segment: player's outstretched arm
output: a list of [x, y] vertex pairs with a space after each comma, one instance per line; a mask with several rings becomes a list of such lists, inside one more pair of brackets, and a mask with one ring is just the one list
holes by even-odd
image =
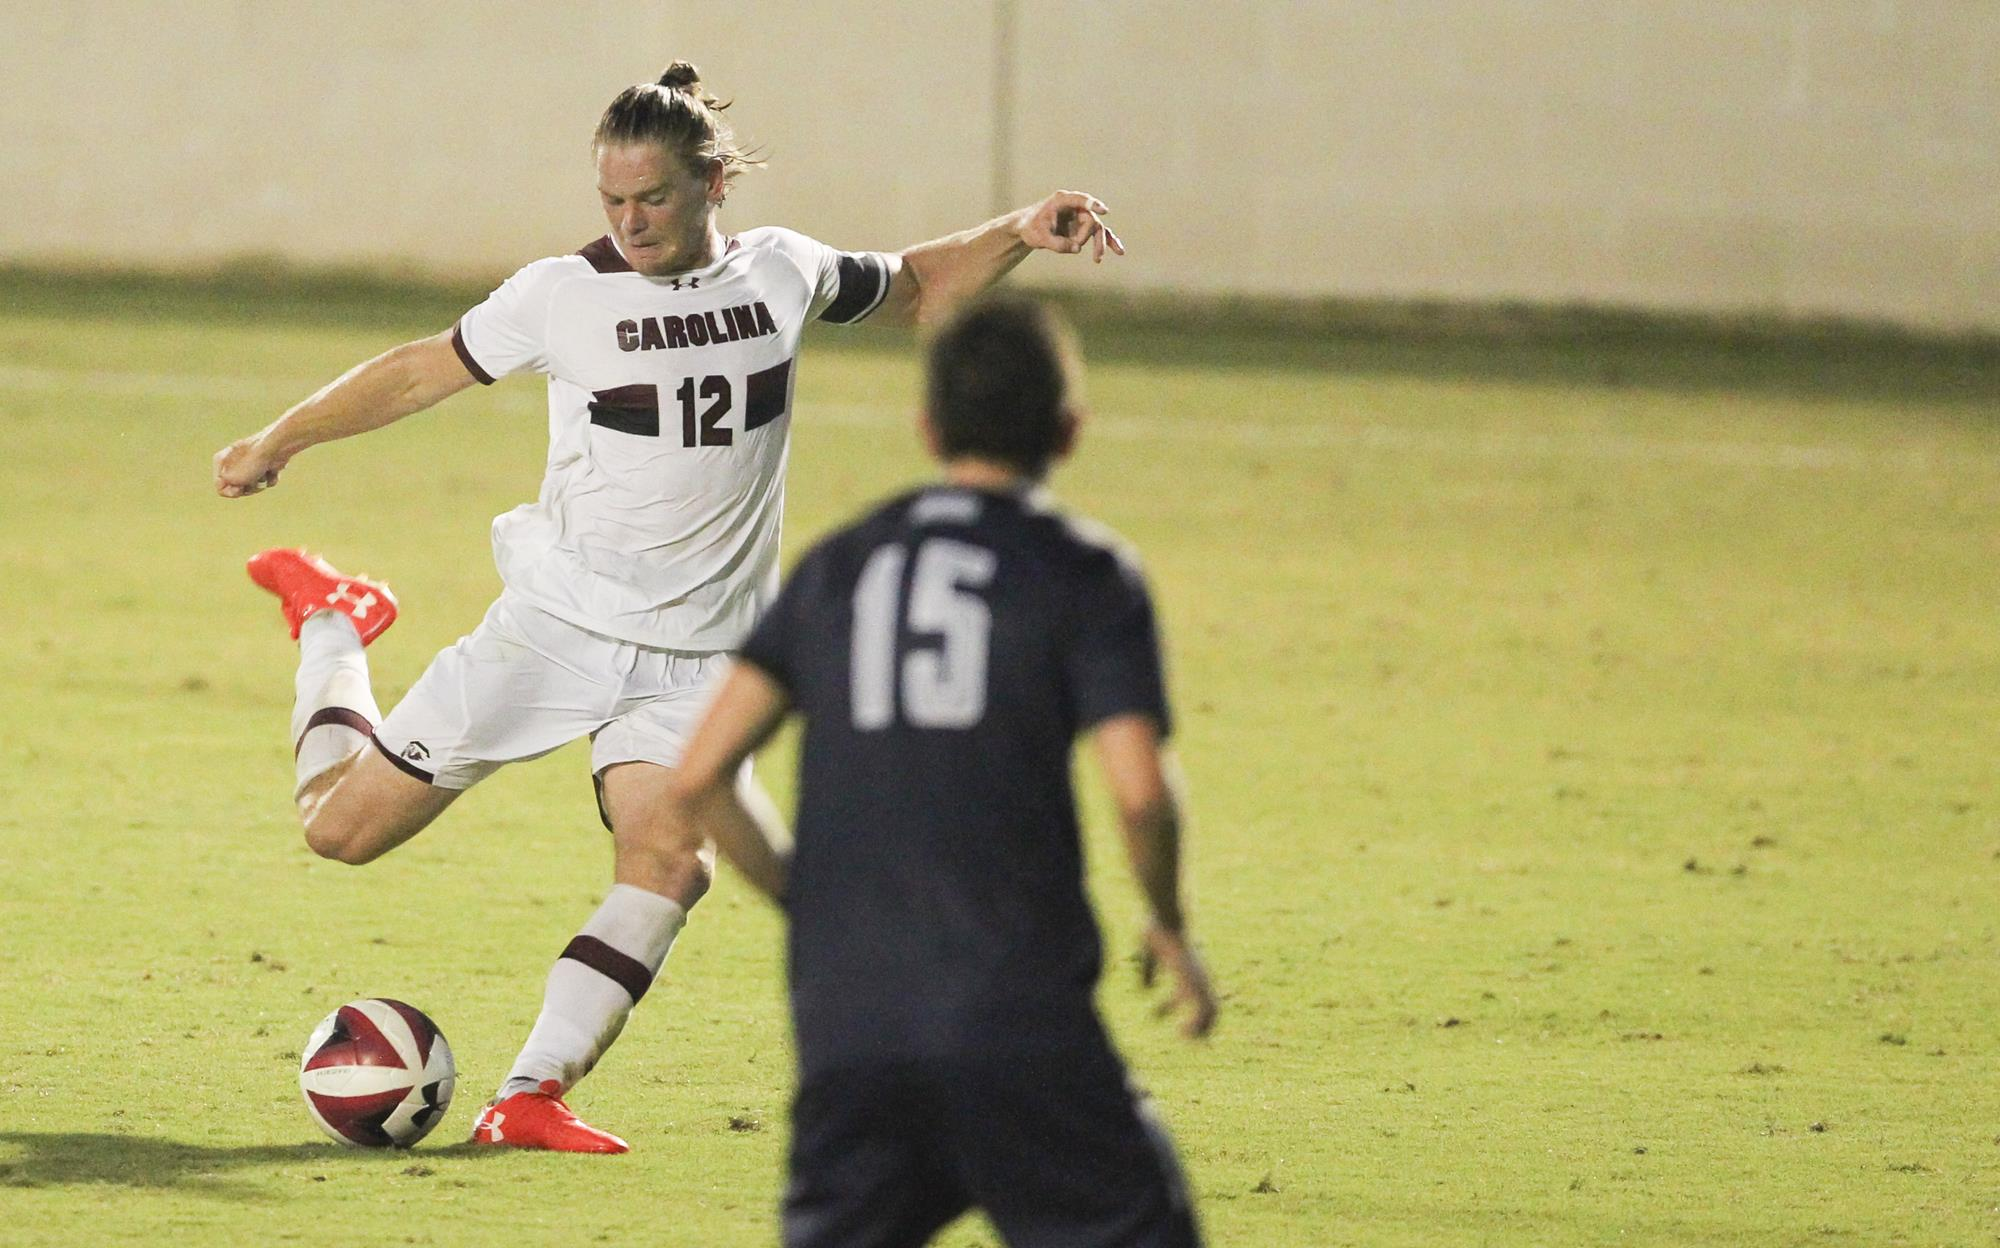
[[216, 491], [225, 498], [244, 497], [273, 485], [292, 457], [311, 446], [375, 429], [431, 406], [469, 386], [475, 380], [454, 350], [450, 332], [401, 345], [353, 368], [295, 406], [263, 430], [232, 443], [215, 454], [213, 464]]
[[1107, 250], [1120, 256], [1126, 252], [1121, 241], [1102, 219], [1109, 210], [1098, 198], [1083, 192], [1059, 191], [1039, 203], [1022, 208], [965, 231], [905, 249], [882, 306], [871, 319], [895, 324], [931, 324], [945, 319], [957, 306], [990, 287], [1036, 249], [1074, 255], [1090, 248], [1095, 262], [1101, 263]]
[[743, 800], [736, 783], [746, 759], [773, 734], [791, 707], [786, 690], [753, 663], [739, 660], [732, 668], [688, 744], [666, 790], [670, 817], [714, 845], [763, 894], [781, 904], [785, 892], [791, 847], [775, 812], [765, 808], [754, 812]]
[[1152, 915], [1142, 953], [1142, 974], [1149, 986], [1158, 967], [1165, 966], [1173, 982], [1173, 994], [1162, 1007], [1162, 1013], [1183, 1012], [1182, 1033], [1192, 1038], [1205, 1035], [1213, 1026], [1219, 1006], [1206, 971], [1188, 936], [1179, 894], [1179, 850], [1182, 821], [1177, 773], [1160, 740], [1158, 726], [1150, 716], [1129, 713], [1104, 720], [1095, 731], [1092, 745], [1118, 811], [1132, 868]]

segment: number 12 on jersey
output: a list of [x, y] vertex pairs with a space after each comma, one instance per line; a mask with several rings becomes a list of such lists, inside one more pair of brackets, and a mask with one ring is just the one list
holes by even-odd
[[681, 405], [683, 440], [684, 447], [733, 445], [732, 432], [718, 423], [729, 412], [732, 400], [729, 382], [725, 377], [712, 375], [701, 379], [699, 393], [701, 398], [711, 402], [701, 415], [698, 430], [696, 420], [696, 379], [692, 377], [684, 379], [675, 396]]
[[885, 730], [898, 719], [899, 691], [901, 718], [908, 726], [931, 729], [965, 729], [980, 723], [986, 709], [991, 628], [991, 610], [979, 592], [993, 582], [998, 562], [991, 549], [949, 539], [932, 537], [917, 547], [906, 604], [901, 593], [907, 552], [902, 545], [881, 546], [868, 558], [854, 592], [850, 680], [853, 724], [859, 730]]
[[[671, 396], [679, 404], [681, 443], [686, 448], [725, 447], [735, 445], [735, 430], [721, 422], [733, 411], [737, 392], [728, 376], [685, 376]], [[643, 383], [593, 392], [588, 411], [591, 424], [633, 437], [661, 437], [661, 386]], [[748, 375], [743, 379], [742, 432], [748, 433], [778, 420], [787, 411], [792, 360]]]

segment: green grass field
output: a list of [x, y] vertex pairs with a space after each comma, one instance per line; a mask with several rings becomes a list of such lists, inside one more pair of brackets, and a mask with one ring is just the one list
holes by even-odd
[[[1250, 336], [1092, 326], [1092, 432], [1057, 491], [1138, 543], [1162, 595], [1196, 820], [1190, 859], [1196, 927], [1227, 1000], [1217, 1035], [1192, 1046], [1155, 1021], [1119, 955], [1101, 997], [1121, 1045], [1166, 1108], [1217, 1245], [2000, 1243], [2000, 367], [1976, 353], [1834, 343], [1792, 347], [1614, 335], [1585, 346]], [[527, 1031], [548, 965], [609, 882], [581, 750], [505, 771], [402, 851], [361, 870], [314, 860], [288, 806], [292, 645], [240, 562], [260, 546], [304, 542], [396, 584], [406, 613], [370, 656], [385, 707], [496, 593], [486, 523], [536, 490], [546, 433], [539, 386], [512, 382], [295, 463], [277, 491], [232, 503], [210, 493], [209, 454], [365, 354], [450, 322], [450, 300], [88, 283], [65, 292], [11, 276], [0, 333], [0, 1243], [772, 1243], [791, 1073], [774, 917], [725, 874], [621, 1042], [574, 1103], [637, 1145], [623, 1160], [473, 1153], [457, 1143]], [[398, 995], [433, 1012], [459, 1055], [459, 1100], [433, 1140], [410, 1154], [357, 1154], [324, 1142], [298, 1103], [296, 1049], [323, 1013], [359, 995]], [[909, 429], [916, 375], [907, 341], [864, 331], [822, 332], [802, 367], [787, 534], [791, 550], [925, 470]], [[1098, 903], [1116, 956], [1129, 945], [1137, 906], [1099, 807], [1089, 823]], [[781, 745], [762, 773], [787, 805], [791, 766]], [[943, 1242], [994, 1243], [975, 1221]]]

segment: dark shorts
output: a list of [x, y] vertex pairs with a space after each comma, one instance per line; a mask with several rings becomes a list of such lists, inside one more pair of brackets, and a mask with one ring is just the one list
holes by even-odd
[[886, 1248], [921, 1245], [951, 1220], [975, 1206], [986, 1213], [1010, 1248], [1195, 1248], [1200, 1242], [1187, 1187], [1172, 1146], [1145, 1098], [1129, 1086], [1123, 1067], [1098, 1028], [1070, 1044], [1009, 1054], [883, 1064], [808, 1073], [795, 1100], [789, 1182], [783, 1205], [783, 1242], [789, 1248]]

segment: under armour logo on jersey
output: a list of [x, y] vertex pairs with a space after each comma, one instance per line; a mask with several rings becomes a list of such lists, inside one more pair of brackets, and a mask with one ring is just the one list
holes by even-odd
[[357, 596], [349, 583], [343, 581], [339, 583], [335, 590], [327, 594], [325, 600], [328, 605], [336, 605], [345, 604], [349, 612], [356, 620], [365, 620], [369, 609], [377, 605], [379, 599], [371, 592], [364, 592]]
[[426, 746], [419, 741], [411, 741], [401, 752], [401, 758], [412, 761], [425, 761], [429, 759], [430, 754]]
[[[686, 284], [689, 289], [699, 289], [699, 278], [692, 277], [685, 280]], [[677, 291], [683, 288], [683, 281], [679, 278], [672, 278], [670, 284], [670, 288]]]

